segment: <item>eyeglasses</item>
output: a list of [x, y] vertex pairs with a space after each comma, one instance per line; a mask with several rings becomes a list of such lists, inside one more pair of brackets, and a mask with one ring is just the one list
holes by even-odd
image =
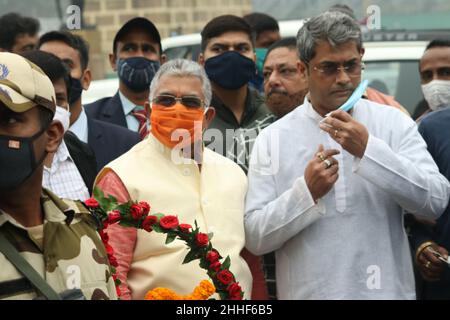
[[362, 62], [354, 61], [350, 61], [344, 63], [341, 68], [338, 63], [327, 63], [319, 67], [315, 66], [314, 65], [313, 69], [318, 71], [322, 74], [327, 77], [336, 77], [342, 69], [349, 77], [356, 77], [361, 75], [361, 71], [365, 69], [365, 64]]
[[195, 96], [184, 96], [180, 98], [172, 95], [160, 95], [156, 97], [151, 101], [155, 104], [161, 105], [166, 107], [170, 107], [174, 105], [178, 102], [189, 108], [199, 108], [203, 106], [206, 106], [204, 102], [199, 98]]

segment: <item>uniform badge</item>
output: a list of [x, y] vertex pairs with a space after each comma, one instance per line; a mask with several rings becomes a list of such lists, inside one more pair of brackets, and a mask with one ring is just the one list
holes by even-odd
[[20, 149], [21, 143], [20, 145], [20, 141], [14, 140], [9, 140], [8, 145], [9, 148], [12, 149]]
[[6, 79], [9, 74], [9, 70], [7, 66], [3, 64], [0, 64], [0, 80]]

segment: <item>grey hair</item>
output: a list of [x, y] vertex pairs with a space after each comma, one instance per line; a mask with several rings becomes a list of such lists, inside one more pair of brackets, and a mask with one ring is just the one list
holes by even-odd
[[153, 101], [155, 91], [158, 87], [161, 79], [164, 76], [191, 77], [195, 77], [201, 80], [202, 84], [202, 89], [206, 106], [210, 105], [212, 97], [212, 92], [211, 85], [210, 81], [205, 72], [203, 67], [196, 62], [190, 60], [182, 59], [175, 59], [167, 62], [162, 65], [154, 77], [151, 83], [150, 88], [150, 101]]
[[297, 37], [297, 47], [300, 58], [306, 64], [310, 62], [316, 54], [315, 49], [318, 40], [328, 41], [330, 45], [334, 47], [352, 41], [356, 43], [358, 50], [362, 50], [362, 39], [361, 28], [355, 19], [344, 13], [337, 11], [327, 11], [319, 15], [308, 20], [299, 31]]

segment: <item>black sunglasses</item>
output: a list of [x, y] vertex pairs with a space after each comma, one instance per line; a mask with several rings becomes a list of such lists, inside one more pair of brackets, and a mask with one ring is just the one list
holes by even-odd
[[152, 101], [155, 104], [161, 105], [166, 107], [170, 107], [176, 104], [177, 102], [178, 101], [185, 106], [189, 108], [199, 108], [203, 106], [204, 104], [203, 100], [195, 96], [184, 96], [180, 98], [172, 95], [160, 95], [155, 97]]

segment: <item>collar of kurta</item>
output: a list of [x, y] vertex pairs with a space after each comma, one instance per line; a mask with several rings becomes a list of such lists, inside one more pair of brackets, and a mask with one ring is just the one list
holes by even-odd
[[168, 147], [163, 144], [150, 132], [146, 139], [141, 143], [146, 143], [152, 146], [153, 149], [155, 149], [169, 161], [178, 160], [176, 159], [182, 160], [185, 165], [187, 161], [188, 163], [197, 165], [203, 163], [205, 159], [205, 155], [207, 148], [206, 149], [203, 142], [202, 145], [202, 159], [201, 163], [198, 163], [194, 160], [183, 156], [182, 150], [178, 150], [172, 149]]
[[[303, 108], [305, 108], [305, 113], [306, 111], [307, 116], [314, 120], [318, 122], [324, 119], [313, 107], [310, 101], [309, 100], [309, 94], [305, 96], [305, 97], [303, 105]], [[364, 94], [362, 97], [363, 99], [367, 99], [367, 98]], [[355, 108], [358, 102], [357, 102], [351, 110], [352, 112], [353, 110], [353, 108]], [[351, 115], [353, 113], [351, 112], [350, 112]]]

